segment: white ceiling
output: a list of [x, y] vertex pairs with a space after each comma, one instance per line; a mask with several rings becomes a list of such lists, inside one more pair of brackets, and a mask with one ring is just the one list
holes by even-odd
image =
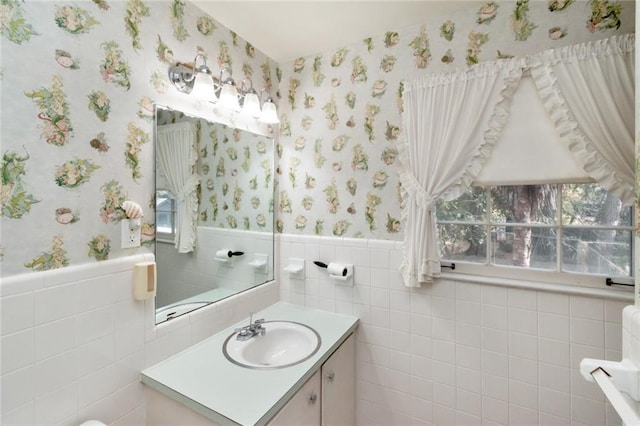
[[193, 3], [228, 28], [234, 31], [241, 37], [250, 42], [259, 50], [279, 63], [285, 63], [300, 57], [305, 57], [349, 45], [368, 37], [378, 36], [389, 30], [395, 30], [416, 24], [423, 23], [432, 18], [453, 13], [479, 4], [479, 0], [425, 0], [403, 1], [318, 1], [300, 0], [278, 1], [237, 1], [194, 0]]

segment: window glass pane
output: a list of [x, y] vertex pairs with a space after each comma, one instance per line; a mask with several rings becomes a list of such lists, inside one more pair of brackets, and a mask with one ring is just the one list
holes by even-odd
[[156, 210], [169, 212], [175, 210], [175, 203], [173, 195], [169, 192], [164, 190], [160, 190], [156, 192]]
[[486, 227], [479, 225], [440, 224], [438, 228], [443, 259], [450, 260], [460, 260], [481, 263], [486, 263]]
[[167, 233], [172, 233], [172, 213], [168, 212], [164, 212], [156, 211], [156, 232]]
[[533, 268], [555, 270], [557, 267], [556, 256], [556, 230], [551, 228], [536, 228], [521, 226], [492, 227], [491, 233], [492, 237], [492, 243], [491, 263], [499, 265], [505, 265], [529, 268]]
[[486, 209], [486, 190], [482, 187], [473, 187], [470, 191], [465, 193], [455, 200], [451, 201], [438, 201], [436, 205], [437, 216], [438, 220], [447, 221], [458, 221], [481, 222], [485, 221]]
[[157, 212], [170, 212], [172, 211], [171, 206], [171, 200], [167, 199], [163, 199], [165, 200], [159, 200], [159, 201], [156, 208]]
[[[633, 248], [633, 229], [619, 229], [633, 226], [633, 207], [622, 207], [621, 202], [596, 184], [555, 184], [490, 187], [475, 187], [457, 200], [437, 203], [437, 208], [439, 236], [443, 260], [450, 261], [461, 261], [485, 264], [488, 257], [491, 264], [498, 265], [619, 277], [633, 276], [632, 264]], [[442, 223], [447, 221], [464, 223]], [[558, 192], [562, 190], [561, 199]]]
[[580, 229], [564, 229], [562, 247], [563, 251], [562, 270], [583, 273], [600, 274], [610, 276], [631, 276], [632, 232], [628, 231]]
[[491, 220], [495, 223], [528, 223], [551, 224], [556, 223], [556, 203], [557, 185], [518, 185], [516, 186], [500, 186], [491, 188], [491, 199], [492, 203]]
[[631, 207], [622, 207], [622, 202], [616, 197], [607, 192], [605, 189], [596, 184], [563, 184], [562, 194], [563, 212], [562, 216], [563, 224], [572, 225], [594, 225], [631, 226]]

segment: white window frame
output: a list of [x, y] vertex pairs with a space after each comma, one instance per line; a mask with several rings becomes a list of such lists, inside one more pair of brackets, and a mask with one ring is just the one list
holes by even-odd
[[[611, 289], [632, 292], [633, 288], [635, 267], [635, 250], [633, 238], [634, 225], [607, 226], [597, 225], [568, 225], [562, 223], [562, 191], [558, 191], [559, 200], [557, 202], [557, 223], [550, 225], [533, 223], [522, 225], [528, 227], [550, 228], [558, 230], [556, 265], [556, 271], [539, 269], [531, 267], [527, 268], [515, 266], [492, 264], [490, 255], [493, 242], [490, 233], [490, 228], [498, 226], [504, 226], [504, 223], [491, 221], [491, 214], [485, 214], [482, 221], [471, 221], [437, 220], [437, 225], [451, 224], [456, 225], [471, 225], [484, 227], [487, 244], [485, 262], [481, 263], [441, 258], [441, 263], [444, 276], [459, 277], [472, 281], [483, 281], [494, 279], [530, 283], [523, 286], [530, 287], [542, 283], [602, 289]], [[588, 274], [570, 271], [562, 271], [561, 267], [562, 263], [561, 251], [563, 229], [613, 229], [631, 232], [630, 277], [611, 277], [599, 274]], [[487, 212], [491, 212], [491, 197], [487, 197]], [[495, 185], [482, 185], [488, 193], [491, 187], [510, 185]], [[606, 285], [607, 278], [612, 278], [615, 283], [612, 287]], [[544, 182], [537, 185], [547, 184], [562, 185], [561, 182], [552, 183]], [[631, 218], [636, 217], [632, 206]], [[507, 226], [518, 226], [517, 222]]]

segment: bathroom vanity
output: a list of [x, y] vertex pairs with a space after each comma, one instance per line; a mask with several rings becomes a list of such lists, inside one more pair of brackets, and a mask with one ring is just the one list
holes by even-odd
[[248, 368], [228, 359], [223, 350], [228, 339], [236, 338], [234, 330], [248, 325], [248, 321], [237, 324], [142, 372], [142, 382], [149, 387], [145, 390], [147, 406], [147, 425], [162, 425], [188, 424], [197, 425], [311, 425], [354, 424], [355, 413], [355, 338], [353, 334], [358, 324], [358, 318], [280, 302], [254, 315], [254, 318], [264, 318], [268, 336], [270, 322], [290, 322], [304, 325], [314, 330], [319, 338], [319, 348], [302, 362], [281, 368], [261, 367]]

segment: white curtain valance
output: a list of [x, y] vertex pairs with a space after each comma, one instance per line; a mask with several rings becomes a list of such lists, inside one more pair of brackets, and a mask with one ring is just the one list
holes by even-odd
[[188, 253], [195, 250], [196, 230], [199, 208], [198, 204], [197, 189], [201, 179], [194, 173], [194, 167], [198, 158], [197, 143], [197, 133], [193, 124], [188, 122], [183, 122], [158, 126], [157, 133], [157, 148], [158, 166], [161, 170], [170, 191], [176, 198], [177, 204], [177, 219], [175, 241], [175, 245], [179, 253]]
[[633, 128], [634, 124], [634, 76], [633, 57], [635, 36], [631, 34], [549, 51], [519, 59], [482, 63], [467, 70], [444, 74], [430, 75], [405, 83], [403, 124], [404, 138], [400, 145], [400, 178], [403, 194], [402, 217], [405, 229], [404, 254], [400, 269], [405, 285], [414, 287], [438, 277], [440, 272], [439, 244], [434, 206], [437, 199], [452, 200], [465, 192], [480, 172], [505, 125], [512, 99], [524, 69], [529, 69], [548, 114], [563, 142], [567, 143], [576, 160], [592, 178], [626, 202], [633, 198], [634, 166]]

